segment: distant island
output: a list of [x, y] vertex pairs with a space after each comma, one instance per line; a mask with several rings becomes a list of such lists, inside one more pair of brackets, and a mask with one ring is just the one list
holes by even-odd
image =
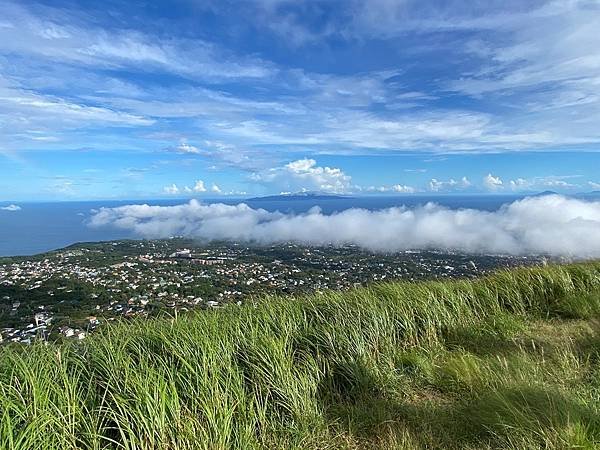
[[292, 200], [317, 200], [340, 199], [349, 199], [354, 198], [350, 196], [334, 194], [315, 191], [301, 191], [303, 192], [289, 193], [284, 193], [276, 195], [265, 196], [261, 197], [255, 197], [247, 199], [247, 201], [279, 201], [284, 200], [288, 201]]
[[[357, 198], [356, 196], [344, 195], [315, 191], [301, 191], [303, 192], [285, 193], [274, 195], [248, 198], [246, 201], [254, 202], [263, 201], [288, 201], [311, 200], [349, 199]], [[550, 190], [546, 190], [541, 192], [528, 192], [519, 194], [513, 193], [512, 195], [527, 197], [540, 197], [554, 195], [581, 197], [596, 197], [600, 196], [600, 191], [585, 192], [574, 194], [563, 194]], [[419, 194], [412, 194], [418, 197]]]
[[529, 195], [531, 197], [539, 197], [551, 195], [560, 195], [560, 194], [554, 191], [548, 190], [545, 191]]
[[527, 197], [539, 197], [553, 195], [557, 195], [569, 197], [580, 198], [586, 199], [587, 198], [595, 198], [600, 197], [600, 190], [591, 191], [587, 192], [569, 193], [560, 193], [555, 191], [549, 190], [541, 192], [528, 194]]
[[584, 197], [600, 197], [600, 190], [596, 190], [594, 191], [583, 193], [578, 194], [579, 196]]

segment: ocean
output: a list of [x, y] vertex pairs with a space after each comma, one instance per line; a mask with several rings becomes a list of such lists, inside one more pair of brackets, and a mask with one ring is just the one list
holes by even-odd
[[[37, 203], [29, 202], [18, 203], [21, 209], [14, 211], [0, 209], [0, 256], [30, 255], [60, 248], [79, 242], [93, 242], [137, 237], [126, 230], [111, 228], [91, 228], [87, 223], [94, 210], [103, 207], [115, 207], [130, 204], [147, 204], [164, 206], [184, 203], [188, 200], [133, 200]], [[524, 197], [515, 195], [445, 195], [431, 196], [411, 195], [413, 196], [360, 197], [313, 199], [281, 199], [271, 200], [213, 199], [201, 200], [206, 203], [223, 203], [230, 204], [245, 203], [254, 208], [262, 208], [269, 211], [280, 211], [286, 213], [302, 213], [318, 205], [326, 215], [350, 208], [360, 208], [375, 210], [397, 206], [412, 207], [430, 202], [434, 202], [453, 209], [464, 208], [492, 211], [499, 209], [502, 205]], [[0, 208], [8, 205], [8, 202], [0, 202]]]

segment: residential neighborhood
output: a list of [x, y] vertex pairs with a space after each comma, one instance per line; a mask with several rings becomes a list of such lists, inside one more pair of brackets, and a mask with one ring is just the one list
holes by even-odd
[[501, 267], [545, 263], [544, 257], [522, 257], [495, 255], [470, 255], [432, 251], [407, 251], [396, 253], [370, 253], [353, 246], [337, 247], [310, 247], [294, 244], [266, 246], [253, 246], [231, 243], [200, 243], [189, 239], [176, 238], [163, 240], [119, 241], [77, 245], [41, 255], [0, 259], [0, 339], [3, 343], [12, 342], [31, 343], [36, 339], [48, 340], [63, 339], [81, 340], [108, 321], [187, 312], [191, 310], [235, 306], [270, 295], [304, 293], [328, 290], [342, 290], [384, 280], [396, 279], [415, 280], [457, 277], [473, 277]]

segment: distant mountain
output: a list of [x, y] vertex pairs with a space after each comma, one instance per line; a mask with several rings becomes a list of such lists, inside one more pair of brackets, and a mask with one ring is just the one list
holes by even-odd
[[302, 191], [304, 192], [291, 193], [287, 193], [276, 195], [257, 197], [247, 199], [247, 201], [278, 201], [283, 200], [287, 201], [302, 200], [316, 200], [339, 199], [345, 199], [353, 197], [334, 194], [312, 191]]
[[527, 195], [533, 197], [537, 197], [551, 195], [560, 195], [568, 197], [583, 198], [592, 198], [596, 199], [596, 198], [600, 197], [600, 190], [598, 190], [587, 192], [582, 192], [574, 194], [560, 194], [554, 191], [547, 190], [543, 192]]
[[583, 197], [592, 197], [597, 198], [595, 197], [600, 197], [600, 190], [596, 190], [594, 191], [583, 193], [579, 193], [578, 196]]
[[544, 191], [539, 193], [528, 195], [531, 197], [538, 197], [552, 195], [561, 195], [557, 193], [557, 192], [549, 190]]

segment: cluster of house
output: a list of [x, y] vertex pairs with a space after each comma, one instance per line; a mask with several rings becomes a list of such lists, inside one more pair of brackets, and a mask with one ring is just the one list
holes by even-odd
[[[135, 244], [135, 249], [120, 253], [94, 247], [60, 251], [43, 258], [24, 259], [17, 262], [0, 264], [0, 287], [17, 287], [22, 291], [34, 291], [48, 298], [47, 307], [42, 307], [29, 315], [27, 325], [19, 328], [7, 326], [1, 329], [0, 340], [7, 341], [29, 342], [37, 336], [47, 336], [51, 331], [69, 339], [82, 339], [99, 325], [101, 320], [112, 320], [116, 317], [147, 316], [153, 304], [159, 304], [175, 310], [186, 310], [201, 307], [218, 308], [225, 304], [238, 303], [246, 296], [269, 292], [299, 292], [308, 290], [345, 289], [372, 281], [399, 278], [411, 279], [430, 275], [438, 277], [459, 276], [481, 273], [482, 267], [474, 261], [449, 255], [429, 255], [419, 252], [405, 252], [400, 255], [372, 255], [350, 248], [322, 248], [304, 247], [294, 244], [255, 249], [237, 245], [198, 249], [178, 248], [166, 241], [143, 241]], [[86, 287], [86, 304], [95, 305], [94, 315], [74, 326], [53, 323], [53, 307], [70, 293], [75, 282]], [[10, 314], [18, 315], [20, 303], [5, 296], [2, 305], [11, 305]], [[195, 287], [208, 281], [211, 289], [204, 300]], [[109, 249], [121, 245], [114, 242]]]
[[[38, 306], [38, 311], [33, 314], [32, 321], [26, 325], [21, 327], [6, 327], [0, 328], [0, 343], [16, 342], [26, 344], [31, 344], [35, 339], [46, 341], [52, 332], [57, 333], [65, 338], [84, 339], [88, 332], [92, 331], [101, 323], [94, 315], [87, 318], [88, 322], [87, 331], [65, 325], [61, 326], [54, 330], [51, 327], [53, 319], [52, 313], [44, 306]], [[12, 303], [11, 313], [18, 313], [21, 302], [17, 301]], [[7, 300], [6, 295], [2, 300]]]

